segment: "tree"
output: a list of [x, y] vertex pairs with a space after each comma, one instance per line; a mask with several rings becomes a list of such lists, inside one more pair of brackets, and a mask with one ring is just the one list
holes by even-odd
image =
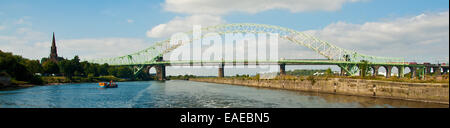
[[43, 71], [44, 71], [42, 66], [38, 60], [28, 60], [30, 61], [26, 61], [25, 64], [25, 65], [30, 72], [34, 74], [37, 73], [43, 73]]
[[116, 67], [109, 67], [108, 70], [109, 75], [118, 76], [117, 74], [118, 72], [118, 68]]
[[358, 64], [358, 67], [360, 71], [360, 75], [363, 77], [366, 77], [369, 73], [370, 75], [370, 71], [371, 71], [368, 64], [368, 61], [364, 60], [363, 61], [362, 59], [360, 64]]
[[90, 76], [88, 75], [95, 76], [99, 76], [98, 69], [99, 65], [97, 64], [90, 64], [88, 63], [85, 68], [85, 73], [89, 74], [87, 75]]
[[116, 68], [118, 69], [117, 73], [117, 77], [122, 78], [131, 78], [133, 76], [133, 72], [130, 68], [126, 67], [122, 67], [124, 66]]
[[42, 80], [38, 77], [34, 75], [33, 74], [33, 73], [28, 70], [27, 66], [25, 66], [25, 63], [30, 60], [23, 58], [20, 56], [12, 55], [12, 53], [3, 53], [1, 50], [0, 52], [0, 72], [5, 72], [2, 74], [9, 74], [10, 77], [16, 80], [22, 81], [26, 81], [35, 84], [41, 84], [42, 82]]
[[105, 63], [105, 64], [99, 66], [98, 68], [98, 72], [100, 76], [108, 75], [109, 74], [108, 71], [109, 65]]
[[51, 74], [56, 74], [60, 73], [58, 64], [56, 62], [52, 61], [47, 61], [42, 64], [42, 65], [44, 73]]
[[74, 62], [71, 60], [61, 60], [58, 65], [59, 65], [60, 72], [63, 73], [64, 76], [70, 79], [71, 79], [74, 74], [75, 70], [76, 70], [76, 66]]
[[325, 72], [325, 74], [329, 76], [333, 75], [333, 73], [331, 69], [332, 68], [328, 68]]
[[78, 56], [73, 56], [75, 57], [71, 60], [74, 67], [74, 75], [77, 75], [78, 76], [84, 73], [83, 65], [81, 65], [80, 60]]
[[6, 71], [9, 75], [10, 73], [11, 77], [16, 79], [17, 80], [22, 81], [26, 81], [32, 78], [32, 73], [27, 70], [26, 66], [22, 65], [24, 64], [19, 63], [19, 59], [15, 56], [11, 56], [13, 55], [11, 54], [6, 53], [6, 54], [0, 56], [0, 71]]

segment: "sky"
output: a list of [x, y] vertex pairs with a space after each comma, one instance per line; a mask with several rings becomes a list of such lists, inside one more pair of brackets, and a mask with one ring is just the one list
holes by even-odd
[[[244, 0], [151, 0], [63, 0], [0, 0], [0, 50], [20, 55], [33, 59], [38, 59], [49, 56], [52, 32], [55, 32], [59, 55], [69, 59], [78, 54], [81, 59], [88, 59], [126, 55], [150, 46], [153, 42], [166, 39], [172, 34], [178, 32], [185, 32], [191, 30], [194, 23], [204, 26], [233, 23], [255, 23], [273, 25], [289, 28], [309, 34], [343, 48], [350, 49], [369, 55], [407, 58], [411, 61], [448, 61], [449, 51], [449, 0], [443, 0]], [[281, 47], [280, 56], [288, 56], [292, 58], [321, 57], [305, 48], [285, 41]]]

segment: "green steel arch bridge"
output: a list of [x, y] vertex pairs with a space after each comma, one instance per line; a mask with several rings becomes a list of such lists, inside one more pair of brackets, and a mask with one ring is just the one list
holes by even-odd
[[[159, 80], [165, 80], [165, 66], [176, 65], [219, 65], [219, 77], [223, 77], [223, 66], [231, 64], [235, 65], [240, 64], [246, 65], [250, 63], [254, 63], [264, 65], [280, 65], [280, 73], [282, 76], [285, 72], [285, 65], [338, 65], [341, 69], [341, 75], [349, 75], [354, 76], [361, 73], [357, 65], [366, 64], [370, 69], [371, 67], [374, 75], [378, 75], [378, 67], [384, 67], [386, 70], [386, 77], [390, 77], [392, 68], [397, 66], [399, 77], [403, 77], [404, 68], [410, 68], [413, 78], [418, 70], [421, 76], [430, 70], [440, 68], [448, 68], [448, 65], [429, 65], [405, 62], [404, 58], [381, 57], [362, 54], [357, 52], [341, 48], [328, 42], [298, 31], [291, 29], [277, 26], [261, 24], [253, 24], [246, 23], [242, 24], [226, 24], [202, 28], [202, 34], [213, 32], [223, 36], [228, 33], [245, 33], [266, 34], [277, 33], [280, 38], [310, 49], [326, 58], [321, 60], [312, 60], [302, 59], [288, 60], [284, 59], [251, 61], [249, 60], [215, 60], [205, 61], [197, 60], [179, 61], [163, 60], [162, 56], [188, 43], [183, 43], [172, 45], [170, 43], [170, 39], [156, 42], [150, 47], [134, 53], [118, 57], [94, 59], [87, 61], [94, 63], [102, 64], [106, 63], [112, 66], [129, 66], [133, 68], [135, 76], [141, 73], [148, 73], [149, 68], [155, 67], [157, 72], [157, 76]], [[189, 43], [198, 39], [190, 39]], [[191, 34], [194, 32], [190, 31], [185, 34]], [[207, 35], [200, 35], [203, 38]]]

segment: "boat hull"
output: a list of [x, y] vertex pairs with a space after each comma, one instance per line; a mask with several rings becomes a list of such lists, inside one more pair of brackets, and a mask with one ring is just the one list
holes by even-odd
[[111, 85], [107, 83], [99, 83], [99, 86], [102, 88], [116, 88], [119, 86], [117, 84], [113, 84]]

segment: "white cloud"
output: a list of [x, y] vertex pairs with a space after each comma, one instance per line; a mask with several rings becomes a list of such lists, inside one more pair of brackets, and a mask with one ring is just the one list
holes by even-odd
[[[129, 38], [99, 38], [97, 39], [79, 39], [57, 40], [58, 55], [69, 59], [78, 54], [82, 60], [89, 59], [109, 57], [114, 57], [121, 56], [132, 53], [147, 47], [151, 45], [146, 43], [143, 39]], [[29, 40], [25, 38], [21, 37], [13, 36], [0, 36], [0, 50], [7, 52], [11, 52], [17, 55], [21, 55], [27, 58], [36, 59], [40, 59], [43, 57], [48, 57], [50, 52], [51, 42], [51, 34], [49, 34], [45, 37], [48, 37], [46, 41]]]
[[323, 11], [332, 11], [340, 9], [344, 3], [362, 1], [362, 0], [310, 0], [267, 0], [263, 1], [259, 0], [216, 0], [212, 1], [206, 0], [166, 0], [163, 4], [164, 9], [167, 11], [186, 14], [191, 14], [190, 16], [182, 17], [176, 17], [167, 23], [160, 24], [147, 31], [147, 37], [155, 38], [168, 37], [172, 34], [179, 32], [185, 32], [191, 30], [193, 25], [201, 25], [204, 27], [225, 23], [221, 15], [233, 12], [258, 13], [259, 12], [275, 9], [285, 9], [293, 12], [314, 11], [318, 10]]
[[[57, 40], [57, 45], [58, 51], [60, 56], [68, 57], [72, 57], [78, 55], [83, 59], [92, 59], [97, 58], [114, 57], [121, 56], [136, 52], [136, 51], [141, 50], [149, 46], [144, 40], [135, 38], [93, 38], [89, 39], [69, 39]], [[51, 44], [50, 40], [47, 42], [39, 42], [35, 44], [39, 46], [43, 46], [48, 49], [50, 48]]]
[[0, 26], [0, 30], [4, 30], [6, 27], [4, 26]]
[[224, 14], [232, 12], [237, 12], [256, 13], [269, 10], [276, 9], [283, 9], [288, 10], [292, 12], [317, 11], [334, 11], [340, 9], [344, 3], [361, 1], [359, 0], [166, 0], [163, 5], [164, 9], [168, 11], [180, 13], [195, 14], [212, 14], [217, 15]]
[[130, 19], [127, 19], [127, 23], [134, 23], [134, 20]]
[[167, 23], [163, 24], [160, 24], [154, 27], [146, 33], [147, 37], [158, 38], [164, 37], [167, 38], [171, 36], [172, 34], [180, 32], [186, 32], [192, 30], [193, 25], [200, 25], [204, 27], [221, 24], [226, 22], [219, 16], [205, 15], [191, 15], [193, 16], [183, 17], [176, 17]]
[[[79, 39], [58, 39], [58, 33], [56, 33], [56, 40], [58, 51], [58, 55], [67, 58], [71, 58], [76, 55], [79, 55], [81, 59], [88, 59], [108, 57], [113, 57], [120, 56], [135, 52], [149, 46], [143, 39], [133, 38], [101, 38]], [[45, 33], [34, 30], [30, 28], [17, 28], [12, 35], [0, 35], [0, 50], [7, 52], [11, 52], [16, 55], [21, 55], [27, 58], [40, 60], [41, 58], [49, 56], [51, 44], [52, 37], [52, 33]]]
[[[357, 52], [369, 55], [391, 57], [400, 57], [405, 58], [409, 61], [434, 61], [437, 59], [447, 58], [448, 62], [449, 46], [449, 11], [446, 12], [421, 14], [416, 16], [399, 18], [375, 22], [368, 22], [361, 24], [354, 24], [343, 22], [339, 22], [331, 24], [320, 30], [310, 30], [304, 32], [343, 48], [351, 50], [356, 50]], [[291, 59], [325, 59], [324, 57], [309, 49], [284, 40], [280, 40], [279, 45], [280, 51], [279, 56]], [[175, 32], [167, 31], [168, 26], [171, 26], [178, 29], [183, 27], [182, 23], [175, 22], [178, 24], [163, 24], [155, 27], [149, 32], [170, 34]], [[188, 27], [187, 29], [192, 29]]]
[[446, 12], [421, 14], [417, 16], [400, 18], [381, 22], [367, 22], [363, 24], [354, 24], [342, 22], [333, 23], [321, 30], [317, 30], [305, 31], [308, 33], [341, 47], [348, 49], [354, 49], [357, 51], [371, 55], [385, 56], [406, 57], [411, 58], [419, 56], [433, 56], [448, 57], [449, 51], [449, 11]]
[[[33, 33], [36, 34], [40, 34], [37, 32], [31, 32], [27, 34], [17, 34], [13, 36], [0, 36], [0, 50], [4, 51], [5, 52], [11, 52], [16, 55], [21, 55], [27, 58], [35, 59], [39, 59], [43, 57], [49, 55], [44, 55], [48, 52], [49, 52], [48, 48], [41, 47], [34, 44], [34, 42], [33, 37], [37, 37], [37, 35], [32, 35]], [[50, 39], [51, 37], [47, 38]], [[47, 50], [42, 50], [45, 49]]]
[[[67, 58], [71, 58], [76, 55], [79, 55], [81, 59], [89, 59], [109, 57], [114, 57], [121, 56], [132, 53], [147, 47], [150, 46], [144, 39], [134, 38], [99, 38], [77, 39], [63, 39], [59, 38], [58, 33], [56, 33], [56, 40], [58, 51], [58, 55]], [[40, 60], [41, 58], [49, 56], [51, 44], [52, 37], [52, 33], [45, 33], [32, 29], [31, 26], [18, 26], [8, 35], [0, 35], [0, 50], [7, 52], [11, 52], [16, 55], [20, 55], [27, 58]], [[31, 22], [27, 21], [31, 17], [23, 17], [12, 23], [9, 25], [31, 25]], [[0, 29], [3, 29], [3, 26], [0, 26]]]

